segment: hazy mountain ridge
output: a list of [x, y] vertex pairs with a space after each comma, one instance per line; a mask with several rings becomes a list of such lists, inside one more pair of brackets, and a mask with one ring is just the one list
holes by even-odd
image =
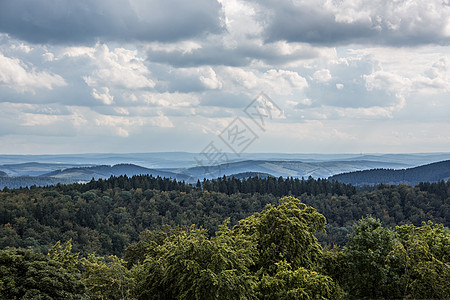
[[248, 172], [265, 173], [277, 177], [307, 177], [311, 176], [315, 178], [327, 178], [332, 175], [348, 171], [368, 169], [380, 167], [400, 168], [404, 168], [405, 164], [395, 163], [386, 163], [370, 161], [337, 161], [315, 162], [289, 161], [281, 160], [276, 161], [258, 160], [248, 160], [246, 161], [236, 162], [214, 166], [206, 166], [189, 168], [185, 169], [172, 170], [170, 171], [185, 174], [197, 178], [216, 178], [221, 176]]
[[74, 183], [80, 181], [78, 180], [69, 179], [61, 178], [48, 177], [32, 176], [18, 176], [16, 177], [0, 176], [0, 189], [6, 188], [15, 189], [23, 187], [40, 186], [48, 186], [60, 184], [69, 184]]
[[242, 173], [232, 174], [228, 176], [231, 177], [238, 179], [246, 179], [251, 177], [266, 178], [273, 177], [273, 175], [267, 173], [251, 172], [244, 172]]
[[[8, 164], [20, 164], [32, 162], [51, 164], [67, 164], [73, 167], [79, 166], [100, 165], [133, 164], [153, 169], [172, 168], [189, 168], [198, 166], [198, 161], [203, 157], [201, 153], [179, 152], [154, 152], [150, 153], [97, 153], [75, 154], [37, 155], [12, 155], [0, 154], [0, 170], [3, 170], [1, 165]], [[441, 153], [424, 153], [402, 154], [342, 154], [288, 153], [242, 153], [239, 157], [232, 153], [226, 153], [229, 159], [229, 163], [250, 160], [283, 161], [319, 162], [340, 161], [371, 161], [389, 163], [400, 163], [405, 165], [405, 167], [412, 167], [450, 159], [450, 152], [443, 152]], [[60, 167], [55, 169], [64, 169], [64, 167]]]
[[[0, 162], [10, 162], [0, 166], [0, 170], [9, 176], [8, 180], [3, 179], [0, 188], [39, 185], [52, 185], [58, 183], [70, 183], [95, 179], [124, 175], [130, 176], [144, 174], [165, 177], [193, 183], [205, 179], [212, 179], [224, 176], [247, 176], [244, 174], [265, 174], [264, 176], [304, 178], [312, 177], [337, 179], [333, 175], [365, 170], [384, 169], [405, 169], [418, 166], [418, 162], [424, 161], [429, 163], [441, 158], [446, 158], [450, 161], [450, 153], [398, 154], [371, 154], [367, 155], [347, 154], [296, 154], [252, 153], [242, 154], [241, 158], [220, 165], [210, 166], [200, 166], [196, 160], [201, 154], [181, 152], [171, 153], [112, 154], [60, 155], [0, 155]], [[102, 162], [121, 161], [117, 164], [104, 163]], [[25, 161], [29, 159], [36, 159], [32, 162]], [[426, 181], [428, 177], [424, 178], [419, 181]], [[260, 159], [244, 159], [246, 158], [262, 158]], [[35, 181], [33, 176], [39, 176]], [[151, 165], [160, 167], [147, 167]], [[134, 161], [140, 163], [128, 163]]]
[[130, 177], [134, 175], [150, 174], [157, 178], [157, 176], [171, 178], [179, 180], [185, 180], [189, 178], [182, 174], [177, 174], [170, 172], [151, 169], [131, 164], [118, 164], [113, 166], [105, 165], [88, 167], [70, 168], [63, 170], [54, 171], [41, 176], [65, 179], [90, 180], [93, 178], [95, 179], [104, 178], [108, 178], [111, 176], [115, 176], [126, 175]]
[[328, 178], [330, 179], [345, 183], [350, 183], [354, 185], [371, 185], [383, 183], [384, 184], [399, 184], [403, 183], [407, 184], [414, 185], [420, 182], [435, 182], [441, 180], [446, 180], [450, 179], [450, 160], [443, 161], [411, 168], [398, 170], [386, 169], [375, 169], [344, 173], [331, 176]]
[[92, 166], [92, 164], [77, 164], [55, 163], [28, 162], [23, 163], [7, 164], [0, 165], [0, 170], [1, 170], [11, 177], [26, 176], [40, 176], [46, 173], [62, 169], [77, 167], [81, 167]]

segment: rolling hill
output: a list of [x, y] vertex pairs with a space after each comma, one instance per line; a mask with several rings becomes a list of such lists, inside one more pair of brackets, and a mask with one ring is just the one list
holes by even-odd
[[[197, 153], [181, 152], [153, 152], [149, 153], [95, 153], [73, 154], [33, 155], [14, 155], [0, 154], [0, 165], [8, 164], [20, 164], [32, 162], [36, 162], [46, 164], [60, 164], [72, 165], [64, 167], [60, 166], [47, 172], [59, 169], [74, 167], [100, 165], [133, 164], [153, 169], [170, 168], [189, 168], [197, 165], [197, 159], [201, 158], [201, 154]], [[385, 163], [396, 163], [404, 165], [403, 168], [413, 167], [426, 164], [450, 159], [450, 152], [443, 153], [418, 153], [396, 154], [357, 154], [353, 153], [345, 154], [295, 153], [242, 153], [239, 157], [233, 153], [226, 153], [230, 163], [234, 162], [251, 160], [278, 161], [324, 162], [329, 161], [369, 161]], [[3, 170], [1, 165], [0, 170]]]
[[55, 178], [51, 177], [31, 176], [20, 176], [14, 177], [4, 176], [0, 176], [0, 190], [3, 190], [6, 186], [6, 188], [15, 189], [23, 187], [40, 186], [48, 186], [60, 184], [70, 184], [78, 181], [79, 180], [67, 179]]
[[[418, 181], [412, 177], [420, 178], [421, 182], [433, 177], [424, 175], [420, 168], [416, 175], [403, 175], [405, 169], [438, 161], [450, 160], [450, 153], [398, 154], [370, 154], [366, 155], [348, 154], [310, 154], [250, 153], [244, 154], [238, 159], [230, 159], [228, 163], [214, 166], [199, 166], [196, 159], [200, 154], [180, 152], [168, 153], [92, 154], [26, 156], [0, 155], [0, 163], [9, 162], [0, 166], [0, 176], [8, 175], [9, 179], [0, 184], [0, 188], [35, 185], [46, 185], [84, 181], [88, 181], [92, 179], [107, 178], [111, 176], [149, 174], [156, 176], [171, 178], [190, 183], [196, 183], [198, 179], [211, 179], [224, 176], [247, 177], [251, 174], [264, 174], [264, 176], [304, 178], [326, 178], [337, 179], [358, 184], [373, 184], [381, 182], [398, 183], [396, 182], [413, 183]], [[362, 173], [354, 171], [372, 170], [370, 176]], [[438, 174], [438, 178], [445, 178], [444, 174]], [[33, 163], [25, 160], [37, 159]]]
[[233, 177], [237, 179], [247, 179], [251, 177], [265, 178], [274, 177], [271, 175], [266, 173], [252, 172], [245, 172], [243, 173], [233, 174], [229, 175], [229, 177]]
[[180, 174], [184, 174], [192, 177], [201, 179], [206, 178], [208, 179], [220, 177], [224, 175], [231, 176], [229, 175], [248, 172], [265, 173], [277, 177], [290, 177], [299, 178], [303, 177], [307, 178], [311, 176], [315, 178], [326, 178], [332, 175], [344, 172], [359, 170], [378, 168], [405, 168], [404, 164], [398, 163], [388, 163], [372, 161], [334, 161], [316, 162], [288, 161], [284, 160], [278, 161], [256, 160], [249, 160], [213, 166], [195, 167], [184, 169], [165, 169], [168, 171]]
[[0, 165], [0, 170], [1, 170], [11, 177], [20, 176], [40, 176], [46, 173], [61, 169], [64, 169], [78, 167], [92, 166], [92, 164], [78, 164], [56, 163], [51, 163], [29, 162], [25, 162], [27, 163], [7, 164]]
[[60, 179], [72, 179], [78, 181], [88, 181], [92, 179], [107, 178], [114, 176], [126, 175], [130, 177], [134, 175], [149, 174], [157, 178], [157, 176], [171, 178], [179, 180], [188, 180], [188, 176], [181, 174], [177, 174], [170, 172], [151, 169], [131, 164], [120, 164], [112, 166], [106, 165], [87, 167], [71, 168], [54, 171], [40, 176], [49, 177]]
[[435, 182], [441, 180], [446, 180], [450, 179], [450, 160], [446, 160], [412, 168], [398, 170], [386, 169], [376, 169], [344, 173], [330, 176], [329, 179], [338, 181], [344, 183], [350, 183], [354, 185], [373, 185], [382, 183], [385, 184], [399, 184], [403, 183], [407, 184], [414, 185], [420, 182]]

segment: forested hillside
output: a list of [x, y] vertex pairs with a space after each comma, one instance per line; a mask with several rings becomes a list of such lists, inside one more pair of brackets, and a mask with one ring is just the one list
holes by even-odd
[[336, 180], [340, 182], [350, 183], [354, 185], [373, 185], [382, 183], [387, 184], [399, 184], [404, 183], [413, 185], [422, 182], [435, 182], [441, 180], [448, 180], [450, 177], [450, 160], [443, 161], [412, 168], [398, 170], [386, 169], [375, 169], [352, 172], [334, 175], [329, 178], [332, 180]]
[[24, 187], [35, 186], [46, 186], [60, 184], [70, 184], [74, 182], [73, 180], [69, 179], [62, 179], [50, 177], [32, 176], [20, 176], [14, 177], [4, 176], [0, 176], [0, 189], [7, 187], [11, 189]]
[[242, 219], [232, 228], [226, 219], [213, 236], [204, 229], [193, 226], [185, 228], [165, 225], [158, 230], [145, 230], [141, 233], [139, 242], [127, 244], [124, 260], [113, 255], [100, 256], [92, 251], [82, 256], [73, 252], [71, 242], [57, 243], [48, 249], [47, 256], [33, 249], [9, 248], [0, 251], [0, 298], [5, 299], [446, 299], [450, 293], [450, 258], [450, 233], [448, 228], [428, 222], [420, 226], [408, 225], [399, 226], [394, 229], [384, 227], [378, 219], [364, 218], [353, 224], [349, 240], [344, 248], [322, 248], [313, 233], [326, 231], [326, 217], [313, 208], [292, 197], [283, 197], [276, 205], [269, 204], [262, 210]]
[[368, 215], [379, 218], [387, 227], [411, 223], [417, 225], [429, 220], [449, 226], [449, 208], [450, 182], [444, 182], [421, 184], [415, 187], [405, 185], [395, 186], [381, 185], [371, 189], [358, 191], [351, 185], [311, 178], [307, 180], [275, 178], [252, 178], [240, 180], [226, 177], [212, 181], [206, 180], [193, 186], [172, 180], [143, 175], [130, 177], [112, 177], [107, 180], [92, 181], [86, 184], [59, 185], [52, 187], [9, 190], [5, 188], [0, 194], [0, 246], [31, 247], [44, 251], [59, 240], [65, 241], [72, 239], [74, 250], [86, 254], [94, 251], [100, 255], [111, 254], [122, 256], [127, 245], [138, 240], [140, 234], [144, 229], [157, 230], [164, 224], [186, 226], [193, 224], [206, 228], [212, 234], [224, 220], [229, 217], [232, 226], [242, 219], [262, 209], [268, 204], [276, 204], [280, 196], [291, 195], [297, 197], [304, 203], [312, 206], [326, 216], [328, 234], [318, 236], [322, 244], [333, 243], [343, 245], [354, 221]]

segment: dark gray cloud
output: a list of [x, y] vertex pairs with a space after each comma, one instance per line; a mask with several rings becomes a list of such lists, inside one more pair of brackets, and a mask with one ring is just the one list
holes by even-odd
[[147, 53], [148, 59], [153, 62], [157, 62], [169, 64], [175, 67], [190, 67], [206, 65], [216, 66], [221, 65], [238, 67], [248, 65], [254, 60], [261, 60], [269, 64], [282, 64], [297, 60], [314, 58], [320, 56], [320, 49], [305, 46], [289, 53], [282, 53], [276, 44], [272, 44], [260, 45], [249, 43], [245, 45], [239, 45], [234, 48], [227, 48], [220, 42], [215, 42], [211, 41], [198, 49], [194, 49], [188, 52], [182, 50], [174, 51], [169, 51], [149, 49]]
[[344, 45], [353, 43], [362, 44], [398, 46], [410, 46], [426, 44], [441, 44], [448, 45], [450, 41], [448, 25], [450, 18], [450, 7], [437, 0], [423, 1], [418, 0], [405, 3], [401, 1], [393, 2], [389, 0], [353, 2], [349, 0], [333, 1], [301, 1], [303, 2], [264, 0], [260, 1], [248, 0], [260, 6], [260, 22], [264, 27], [264, 38], [269, 42], [284, 40], [290, 42], [303, 42], [318, 45]]
[[221, 5], [217, 1], [205, 0], [196, 0], [195, 4], [188, 1], [178, 0], [167, 0], [163, 1], [153, 0], [148, 1], [142, 0], [79, 0], [75, 1], [67, 0], [23, 0], [5, 1], [1, 0], [0, 5], [0, 31], [33, 43], [73, 44], [108, 40], [119, 41], [174, 41], [190, 38], [209, 33], [219, 33], [223, 30]]

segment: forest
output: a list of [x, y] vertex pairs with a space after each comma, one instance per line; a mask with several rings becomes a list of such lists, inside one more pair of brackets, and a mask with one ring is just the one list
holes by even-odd
[[404, 183], [414, 185], [423, 182], [434, 182], [450, 178], [450, 160], [446, 160], [429, 164], [406, 169], [376, 169], [357, 171], [333, 175], [328, 179], [336, 180], [343, 183], [350, 183], [354, 185], [371, 185], [383, 183], [388, 184], [397, 184]]
[[352, 299], [447, 298], [450, 294], [450, 249], [449, 214], [450, 182], [421, 183], [415, 186], [403, 185], [383, 185], [359, 187], [328, 180], [258, 177], [239, 179], [229, 177], [200, 181], [195, 186], [165, 178], [142, 175], [130, 177], [122, 176], [87, 183], [2, 190], [0, 197], [0, 299], [203, 299]]

